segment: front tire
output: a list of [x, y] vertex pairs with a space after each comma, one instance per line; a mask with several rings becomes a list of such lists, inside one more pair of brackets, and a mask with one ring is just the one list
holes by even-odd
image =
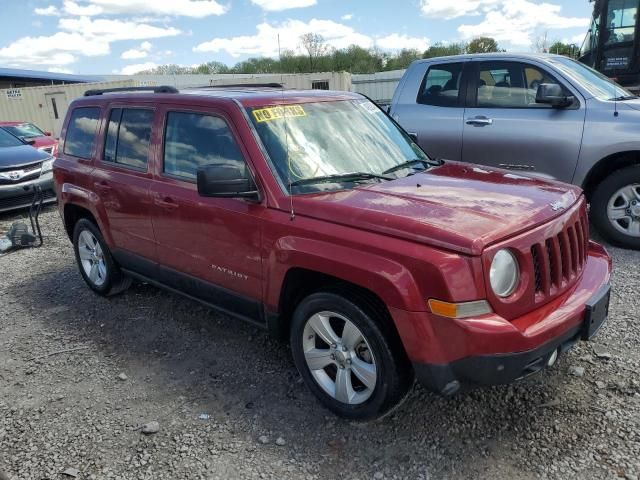
[[125, 290], [131, 285], [131, 279], [123, 274], [115, 262], [107, 245], [98, 227], [92, 221], [82, 218], [75, 224], [73, 236], [73, 246], [76, 259], [81, 275], [89, 287], [95, 292], [103, 296], [112, 296]]
[[325, 406], [339, 416], [357, 420], [369, 420], [383, 416], [397, 406], [405, 396], [413, 381], [412, 370], [404, 354], [392, 339], [384, 323], [385, 319], [380, 312], [376, 312], [365, 302], [355, 302], [341, 295], [331, 292], [319, 292], [309, 296], [300, 303], [294, 312], [290, 338], [294, 362], [307, 386]]
[[610, 243], [625, 248], [640, 249], [640, 165], [634, 165], [614, 172], [603, 180], [596, 188], [591, 201], [592, 219], [594, 224], [602, 236]]

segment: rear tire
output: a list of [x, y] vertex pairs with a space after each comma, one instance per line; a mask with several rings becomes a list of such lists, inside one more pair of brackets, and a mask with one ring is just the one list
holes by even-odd
[[640, 249], [640, 165], [633, 165], [614, 172], [607, 177], [597, 186], [591, 199], [591, 214], [592, 220], [599, 233], [611, 244], [625, 248]]
[[403, 400], [413, 382], [413, 372], [404, 352], [400, 350], [385, 327], [386, 318], [363, 301], [354, 301], [334, 292], [319, 292], [308, 296], [298, 305], [293, 315], [290, 339], [294, 362], [307, 386], [325, 406], [339, 416], [355, 420], [371, 420], [387, 414]]
[[89, 287], [95, 292], [103, 296], [110, 296], [123, 292], [131, 285], [132, 279], [124, 275], [116, 263], [98, 227], [88, 219], [82, 218], [74, 225], [73, 240], [74, 253], [81, 275]]

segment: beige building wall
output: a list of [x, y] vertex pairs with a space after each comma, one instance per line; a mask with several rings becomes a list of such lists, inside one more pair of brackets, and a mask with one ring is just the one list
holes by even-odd
[[28, 121], [34, 123], [43, 130], [51, 132], [54, 136], [58, 136], [69, 105], [75, 98], [83, 96], [85, 91], [90, 89], [134, 86], [136, 82], [132, 80], [92, 83], [85, 83], [4, 89], [0, 89], [0, 121]]

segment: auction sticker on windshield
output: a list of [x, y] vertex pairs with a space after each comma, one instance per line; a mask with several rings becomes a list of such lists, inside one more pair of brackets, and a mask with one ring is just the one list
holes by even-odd
[[260, 123], [284, 118], [297, 117], [302, 117], [307, 115], [303, 107], [299, 105], [287, 105], [285, 106], [271, 107], [254, 110], [252, 112], [257, 122]]

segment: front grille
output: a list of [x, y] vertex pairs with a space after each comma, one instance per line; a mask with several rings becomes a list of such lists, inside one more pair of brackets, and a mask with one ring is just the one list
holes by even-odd
[[566, 225], [562, 231], [555, 235], [531, 246], [531, 253], [534, 272], [535, 292], [540, 295], [549, 296], [570, 284], [579, 276], [583, 269], [586, 261], [588, 249], [588, 220], [585, 214], [581, 213], [576, 221]]
[[[0, 198], [0, 211], [2, 211], [16, 208], [28, 206], [32, 203], [34, 196], [33, 192], [23, 194], [19, 195], [10, 197]], [[55, 193], [52, 189], [48, 189], [42, 191], [44, 202], [55, 198]]]
[[[42, 162], [38, 162], [33, 164], [17, 167], [10, 167], [0, 168], [0, 173], [4, 174], [6, 175], [0, 175], [0, 185], [13, 184], [17, 184], [25, 182], [33, 179], [40, 176], [41, 170]], [[5, 176], [11, 172], [21, 172], [21, 177], [13, 179]]]

